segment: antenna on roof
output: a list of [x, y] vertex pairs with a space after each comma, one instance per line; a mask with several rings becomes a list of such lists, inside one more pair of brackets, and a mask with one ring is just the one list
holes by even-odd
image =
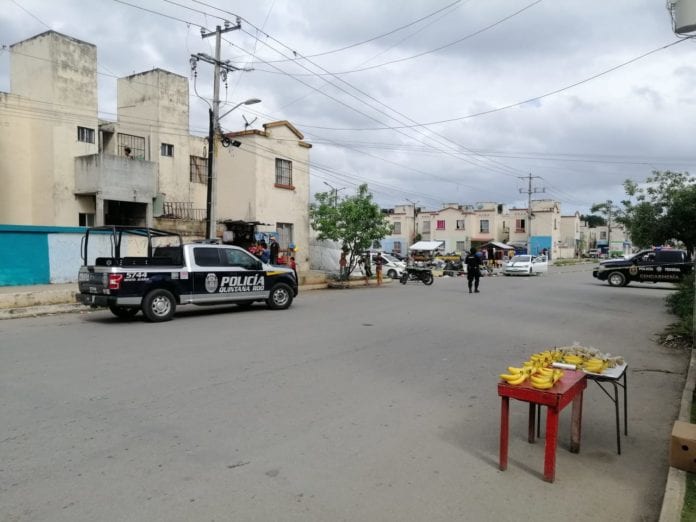
[[244, 127], [245, 132], [249, 126], [250, 127], [258, 118], [259, 117], [255, 117], [250, 123], [247, 119], [246, 116], [242, 114], [245, 124]]

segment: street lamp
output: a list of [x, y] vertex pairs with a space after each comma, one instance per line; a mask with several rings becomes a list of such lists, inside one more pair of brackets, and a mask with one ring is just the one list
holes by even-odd
[[261, 101], [261, 100], [256, 98], [252, 98], [237, 104], [233, 107], [220, 116], [219, 115], [218, 122], [218, 126], [219, 124], [219, 120], [220, 120], [236, 109], [242, 105], [251, 105], [262, 102]]
[[335, 207], [337, 206], [338, 192], [341, 190], [343, 190], [347, 187], [337, 188], [336, 188], [331, 185], [327, 182], [323, 180], [323, 183], [332, 189], [333, 197], [333, 206]]
[[207, 214], [206, 225], [208, 239], [216, 239], [216, 230], [215, 209], [217, 173], [214, 162], [214, 140], [216, 132], [220, 132], [220, 127], [219, 123], [221, 119], [242, 105], [252, 105], [262, 101], [256, 98], [251, 98], [237, 104], [221, 116], [216, 116], [213, 110], [209, 108], [209, 124], [208, 147], [208, 175], [207, 198], [206, 206]]

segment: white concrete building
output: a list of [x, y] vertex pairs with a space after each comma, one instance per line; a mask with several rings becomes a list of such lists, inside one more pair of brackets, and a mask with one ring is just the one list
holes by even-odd
[[[186, 78], [159, 68], [117, 79], [117, 121], [99, 121], [97, 101], [97, 47], [51, 30], [16, 44], [10, 47], [11, 73], [11, 93], [0, 93], [0, 224], [65, 226], [83, 226], [107, 224], [157, 226], [200, 237], [205, 234], [208, 168], [207, 139], [189, 133], [189, 86]], [[230, 220], [258, 223], [257, 230], [279, 234], [282, 249], [293, 243], [298, 247], [298, 269], [308, 269], [309, 144], [303, 141], [302, 133], [286, 121], [265, 124], [263, 131], [252, 130], [231, 135], [240, 147], [215, 147], [218, 181], [216, 195], [217, 221]], [[218, 225], [218, 236], [222, 236], [225, 225]]]

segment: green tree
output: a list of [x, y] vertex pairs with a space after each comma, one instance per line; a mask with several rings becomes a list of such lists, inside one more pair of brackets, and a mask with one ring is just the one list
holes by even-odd
[[581, 215], [579, 220], [586, 222], [588, 227], [592, 228], [600, 226], [606, 226], [606, 220], [603, 216], [592, 214], [587, 215]]
[[316, 202], [310, 206], [311, 227], [318, 232], [317, 236], [319, 240], [331, 240], [341, 243], [343, 251], [348, 254], [348, 273], [352, 273], [356, 266], [361, 253], [371, 247], [374, 241], [379, 241], [391, 233], [391, 226], [378, 205], [372, 201], [372, 193], [369, 193], [367, 184], [363, 184], [358, 187], [356, 195], [345, 197], [339, 202], [334, 191], [314, 194]]
[[692, 226], [696, 219], [696, 180], [688, 172], [653, 171], [651, 176], [646, 179], [644, 184], [639, 184], [632, 180], [625, 180], [624, 187], [628, 198], [622, 202], [624, 208], [617, 220], [625, 225], [634, 243], [640, 247], [645, 247], [677, 241], [683, 243], [692, 254], [696, 245], [696, 229]]

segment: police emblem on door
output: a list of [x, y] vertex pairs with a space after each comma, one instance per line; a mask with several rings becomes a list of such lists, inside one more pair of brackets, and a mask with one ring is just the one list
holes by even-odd
[[209, 273], [206, 277], [205, 282], [205, 288], [207, 292], [212, 293], [216, 292], [218, 285], [218, 280], [217, 276], [213, 273]]

